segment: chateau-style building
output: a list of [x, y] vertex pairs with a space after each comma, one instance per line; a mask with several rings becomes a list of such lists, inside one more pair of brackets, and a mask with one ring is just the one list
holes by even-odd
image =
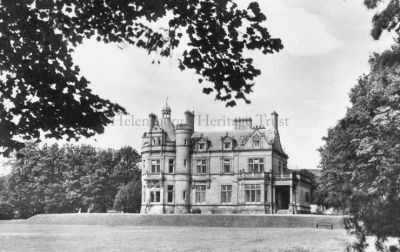
[[143, 134], [142, 157], [142, 202], [141, 213], [145, 214], [156, 213], [187, 213], [199, 209], [203, 213], [308, 213], [310, 209], [310, 179], [300, 172], [292, 171], [287, 168], [288, 155], [282, 150], [278, 129], [278, 116], [277, 112], [272, 112], [273, 126], [269, 129], [259, 126], [253, 128], [251, 119], [235, 119], [233, 131], [225, 131], [195, 132], [195, 118], [194, 113], [189, 111], [185, 112], [185, 124], [174, 125], [171, 120], [171, 108], [167, 105], [162, 111], [162, 118], [158, 119], [155, 114], [149, 114], [149, 130]]

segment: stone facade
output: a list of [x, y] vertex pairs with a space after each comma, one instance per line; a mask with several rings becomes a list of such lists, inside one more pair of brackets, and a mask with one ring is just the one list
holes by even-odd
[[171, 120], [171, 110], [167, 105], [162, 111], [162, 117], [160, 121], [155, 114], [149, 114], [149, 130], [143, 134], [142, 157], [142, 202], [141, 213], [187, 213], [199, 210], [203, 213], [308, 213], [310, 209], [310, 179], [300, 172], [292, 171], [287, 168], [287, 154], [282, 150], [278, 129], [278, 113], [272, 112], [274, 126], [269, 129], [259, 126], [253, 128], [251, 119], [234, 119], [234, 131], [212, 132], [194, 132], [194, 113], [189, 111], [185, 112], [185, 124], [174, 125]]

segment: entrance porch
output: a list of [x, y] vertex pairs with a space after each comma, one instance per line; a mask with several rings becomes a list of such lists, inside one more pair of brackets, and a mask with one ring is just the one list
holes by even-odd
[[293, 187], [290, 185], [276, 185], [275, 188], [275, 213], [280, 214], [291, 214], [295, 213], [293, 207]]

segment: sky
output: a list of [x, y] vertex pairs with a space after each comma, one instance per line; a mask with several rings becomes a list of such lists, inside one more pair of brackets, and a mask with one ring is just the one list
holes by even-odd
[[[362, 4], [362, 0], [331, 0], [327, 1], [315, 0], [259, 0], [260, 7], [267, 17], [266, 25], [272, 36], [281, 38], [285, 48], [280, 52], [273, 55], [264, 55], [259, 52], [248, 52], [254, 59], [255, 66], [263, 72], [255, 81], [254, 92], [247, 97], [252, 101], [250, 105], [240, 101], [234, 108], [226, 108], [224, 103], [214, 100], [214, 96], [202, 94], [203, 85], [197, 83], [198, 76], [190, 71], [180, 71], [177, 66], [177, 54], [162, 60], [160, 64], [151, 64], [154, 57], [142, 50], [134, 47], [100, 43], [92, 40], [87, 40], [76, 49], [73, 56], [76, 64], [80, 66], [83, 75], [90, 80], [93, 91], [101, 96], [119, 104], [126, 108], [130, 115], [116, 118], [114, 125], [107, 127], [105, 133], [79, 142], [92, 144], [104, 148], [118, 148], [129, 144], [140, 151], [142, 134], [147, 128], [143, 121], [153, 112], [159, 115], [167, 97], [173, 118], [179, 120], [183, 118], [186, 110], [195, 111], [196, 117], [195, 131], [228, 130], [232, 128], [222, 123], [237, 117], [251, 117], [254, 125], [265, 124], [274, 110], [285, 123], [279, 127], [282, 145], [289, 156], [289, 168], [316, 169], [319, 164], [318, 148], [323, 145], [322, 137], [326, 135], [328, 128], [334, 126], [337, 121], [345, 115], [346, 108], [350, 105], [348, 95], [360, 75], [368, 72], [368, 58], [374, 52], [379, 52], [388, 49], [393, 40], [390, 34], [384, 34], [379, 41], [374, 41], [370, 35], [371, 21], [374, 11], [367, 10]], [[219, 126], [211, 126], [211, 119], [220, 120]], [[240, 6], [246, 6], [250, 1], [240, 0]]]

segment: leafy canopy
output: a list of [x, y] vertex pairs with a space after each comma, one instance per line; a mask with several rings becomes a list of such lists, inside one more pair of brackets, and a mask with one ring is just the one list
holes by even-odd
[[[247, 9], [241, 9], [232, 0], [171, 0], [165, 1], [149, 0], [0, 0], [0, 146], [6, 147], [6, 155], [10, 149], [23, 147], [22, 141], [40, 137], [43, 133], [47, 137], [59, 139], [66, 135], [68, 139], [77, 139], [81, 136], [89, 137], [104, 131], [104, 127], [109, 124], [116, 113], [125, 113], [124, 107], [95, 95], [89, 87], [89, 81], [81, 75], [79, 67], [73, 61], [71, 55], [75, 47], [86, 39], [95, 38], [106, 43], [126, 43], [166, 57], [179, 46], [184, 34], [188, 36], [188, 41], [182, 54], [179, 58], [179, 69], [193, 69], [200, 77], [199, 82], [207, 81], [213, 86], [204, 88], [204, 93], [208, 94], [214, 91], [216, 100], [225, 101], [227, 106], [234, 106], [239, 99], [250, 102], [246, 97], [252, 90], [254, 78], [260, 74], [260, 70], [255, 68], [251, 58], [245, 58], [243, 54], [245, 49], [259, 49], [265, 54], [276, 52], [283, 48], [280, 39], [272, 38], [263, 23], [266, 19], [256, 2], [250, 3]], [[154, 30], [150, 25], [161, 20], [168, 19], [168, 28]]]
[[[19, 150], [17, 155], [11, 159], [12, 171], [3, 183], [0, 198], [0, 202], [11, 203], [17, 213], [16, 217], [27, 218], [36, 214], [47, 213], [68, 213], [81, 211], [104, 212], [113, 208], [114, 201], [119, 200], [120, 191], [124, 188], [129, 188], [125, 196], [134, 201], [128, 203], [127, 211], [136, 211], [140, 210], [141, 194], [140, 187], [131, 188], [127, 186], [129, 183], [140, 184], [140, 170], [138, 166], [140, 162], [140, 155], [130, 147], [124, 147], [116, 151], [112, 149], [104, 150], [87, 145], [74, 146], [70, 145], [45, 145], [41, 147], [36, 144], [28, 143], [25, 147]], [[135, 195], [132, 199], [131, 193]]]
[[387, 1], [379, 0], [364, 0], [364, 4], [370, 9], [376, 9], [380, 3], [384, 5], [381, 11], [377, 12], [374, 16], [372, 20], [373, 27], [371, 31], [371, 35], [372, 35], [374, 39], [379, 39], [383, 31], [386, 30], [390, 32], [393, 31], [399, 35], [400, 33], [400, 0], [391, 0]]
[[400, 70], [399, 47], [394, 47], [380, 55], [376, 54], [371, 58], [371, 69], [369, 74], [360, 78], [358, 84], [352, 90], [350, 96], [352, 107], [348, 109], [345, 117], [339, 121], [337, 125], [328, 131], [328, 135], [324, 138], [325, 144], [320, 150], [322, 171], [321, 182], [320, 186], [327, 196], [325, 200], [327, 205], [341, 209], [352, 216], [348, 223], [348, 228], [356, 233], [360, 239], [356, 247], [360, 252], [365, 247], [365, 235], [375, 235], [377, 239], [376, 245], [378, 249], [383, 249], [382, 243], [390, 236], [400, 238], [400, 126]]
[[[347, 223], [347, 228], [358, 236], [358, 243], [353, 247], [362, 252], [366, 245], [366, 235], [374, 235], [377, 239], [375, 245], [377, 250], [385, 250], [384, 241], [390, 236], [400, 238], [400, 158], [398, 154], [400, 150], [400, 77], [400, 0], [394, 0], [385, 1], [379, 0], [364, 0], [364, 4], [371, 9], [375, 9], [380, 5], [380, 10], [373, 16], [371, 34], [374, 39], [379, 39], [383, 31], [394, 32], [397, 36], [397, 44], [381, 54], [374, 54], [370, 61], [371, 66], [370, 73], [360, 78], [358, 84], [352, 90], [350, 96], [352, 107], [348, 109], [345, 117], [339, 121], [336, 126], [328, 130], [328, 135], [324, 138], [325, 144], [320, 150], [322, 171], [321, 183], [319, 187], [321, 194], [326, 196], [324, 204], [344, 210], [352, 216]], [[399, 245], [388, 248], [391, 251], [400, 251]]]

